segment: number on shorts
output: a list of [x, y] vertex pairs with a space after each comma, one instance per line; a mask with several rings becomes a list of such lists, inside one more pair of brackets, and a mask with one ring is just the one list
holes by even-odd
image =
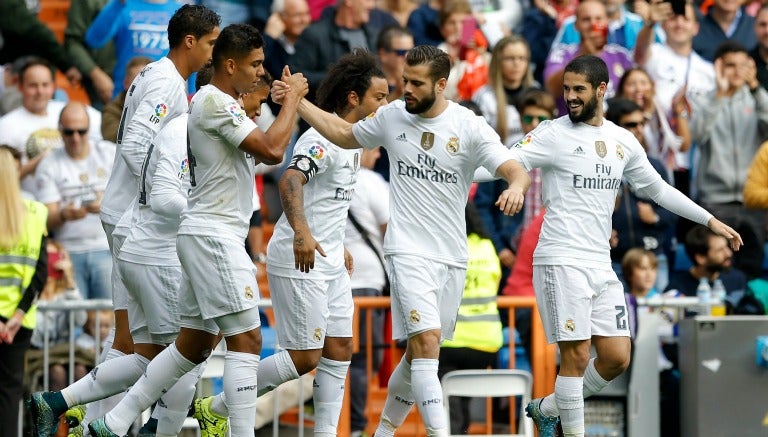
[[615, 306], [615, 309], [618, 311], [616, 315], [616, 323], [617, 329], [622, 330], [627, 330], [627, 322], [625, 317], [626, 315], [626, 306]]

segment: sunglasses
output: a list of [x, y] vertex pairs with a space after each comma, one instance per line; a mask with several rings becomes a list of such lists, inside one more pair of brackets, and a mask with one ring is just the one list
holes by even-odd
[[77, 132], [80, 136], [84, 136], [88, 133], [88, 129], [71, 129], [63, 128], [62, 131], [63, 135], [68, 136], [73, 136]]
[[393, 53], [400, 57], [402, 57], [406, 56], [406, 55], [409, 50], [407, 49], [389, 49], [388, 51], [391, 53]]
[[523, 115], [522, 118], [523, 123], [528, 124], [532, 124], [534, 120], [538, 121], [540, 123], [546, 120], [550, 120], [550, 117], [546, 116]]
[[634, 121], [630, 122], [627, 122], [623, 124], [622, 125], [623, 128], [628, 129], [636, 128], [639, 126], [643, 126], [645, 125], [645, 121], [641, 121], [637, 122], [638, 121]]

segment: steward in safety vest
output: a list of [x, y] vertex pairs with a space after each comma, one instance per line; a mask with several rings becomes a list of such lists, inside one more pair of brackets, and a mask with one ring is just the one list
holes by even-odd
[[10, 319], [18, 309], [25, 313], [22, 323], [22, 327], [30, 330], [34, 329], [36, 321], [36, 307], [33, 303], [45, 284], [47, 277], [47, 256], [45, 242], [47, 235], [47, 208], [39, 202], [22, 199], [26, 208], [26, 214], [23, 224], [22, 232], [16, 244], [7, 248], [0, 247], [0, 316], [4, 321]]

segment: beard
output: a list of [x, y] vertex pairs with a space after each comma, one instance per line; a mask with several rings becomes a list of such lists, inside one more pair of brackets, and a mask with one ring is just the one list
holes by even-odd
[[598, 102], [596, 92], [589, 101], [583, 104], [580, 114], [574, 114], [570, 108], [568, 108], [568, 112], [569, 118], [573, 123], [585, 122], [590, 119], [594, 117], [596, 114]]
[[432, 93], [428, 96], [412, 104], [410, 104], [406, 101], [405, 107], [406, 111], [412, 114], [419, 114], [423, 113], [427, 111], [432, 107], [436, 100], [436, 94], [433, 88]]

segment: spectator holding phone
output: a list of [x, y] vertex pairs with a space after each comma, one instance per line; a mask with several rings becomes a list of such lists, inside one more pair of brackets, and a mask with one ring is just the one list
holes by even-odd
[[472, 95], [487, 82], [488, 68], [490, 61], [490, 55], [487, 50], [488, 44], [478, 27], [472, 12], [472, 8], [468, 0], [446, 0], [439, 13], [438, 19], [440, 32], [444, 39], [437, 47], [449, 54], [451, 59], [451, 68], [444, 93], [446, 98], [456, 101], [471, 99]]
[[64, 140], [64, 148], [52, 151], [40, 162], [36, 174], [36, 198], [48, 208], [47, 228], [54, 232], [57, 239], [69, 254], [74, 270], [77, 287], [85, 299], [111, 298], [111, 258], [105, 233], [100, 225], [99, 214], [102, 195], [112, 168], [115, 152], [114, 145], [105, 141], [93, 142], [87, 138], [90, 122], [85, 106], [79, 103], [70, 103], [60, 111], [59, 128]]
[[565, 102], [563, 98], [563, 75], [565, 67], [570, 61], [580, 55], [590, 54], [601, 58], [607, 64], [609, 75], [609, 80], [604, 98], [608, 99], [614, 96], [616, 91], [616, 86], [626, 70], [632, 67], [633, 63], [630, 57], [630, 52], [622, 46], [608, 42], [609, 27], [605, 3], [597, 0], [583, 0], [577, 8], [575, 26], [580, 35], [580, 42], [575, 44], [553, 46], [545, 65], [544, 78], [546, 88], [553, 96], [557, 96], [558, 114], [567, 114]]

